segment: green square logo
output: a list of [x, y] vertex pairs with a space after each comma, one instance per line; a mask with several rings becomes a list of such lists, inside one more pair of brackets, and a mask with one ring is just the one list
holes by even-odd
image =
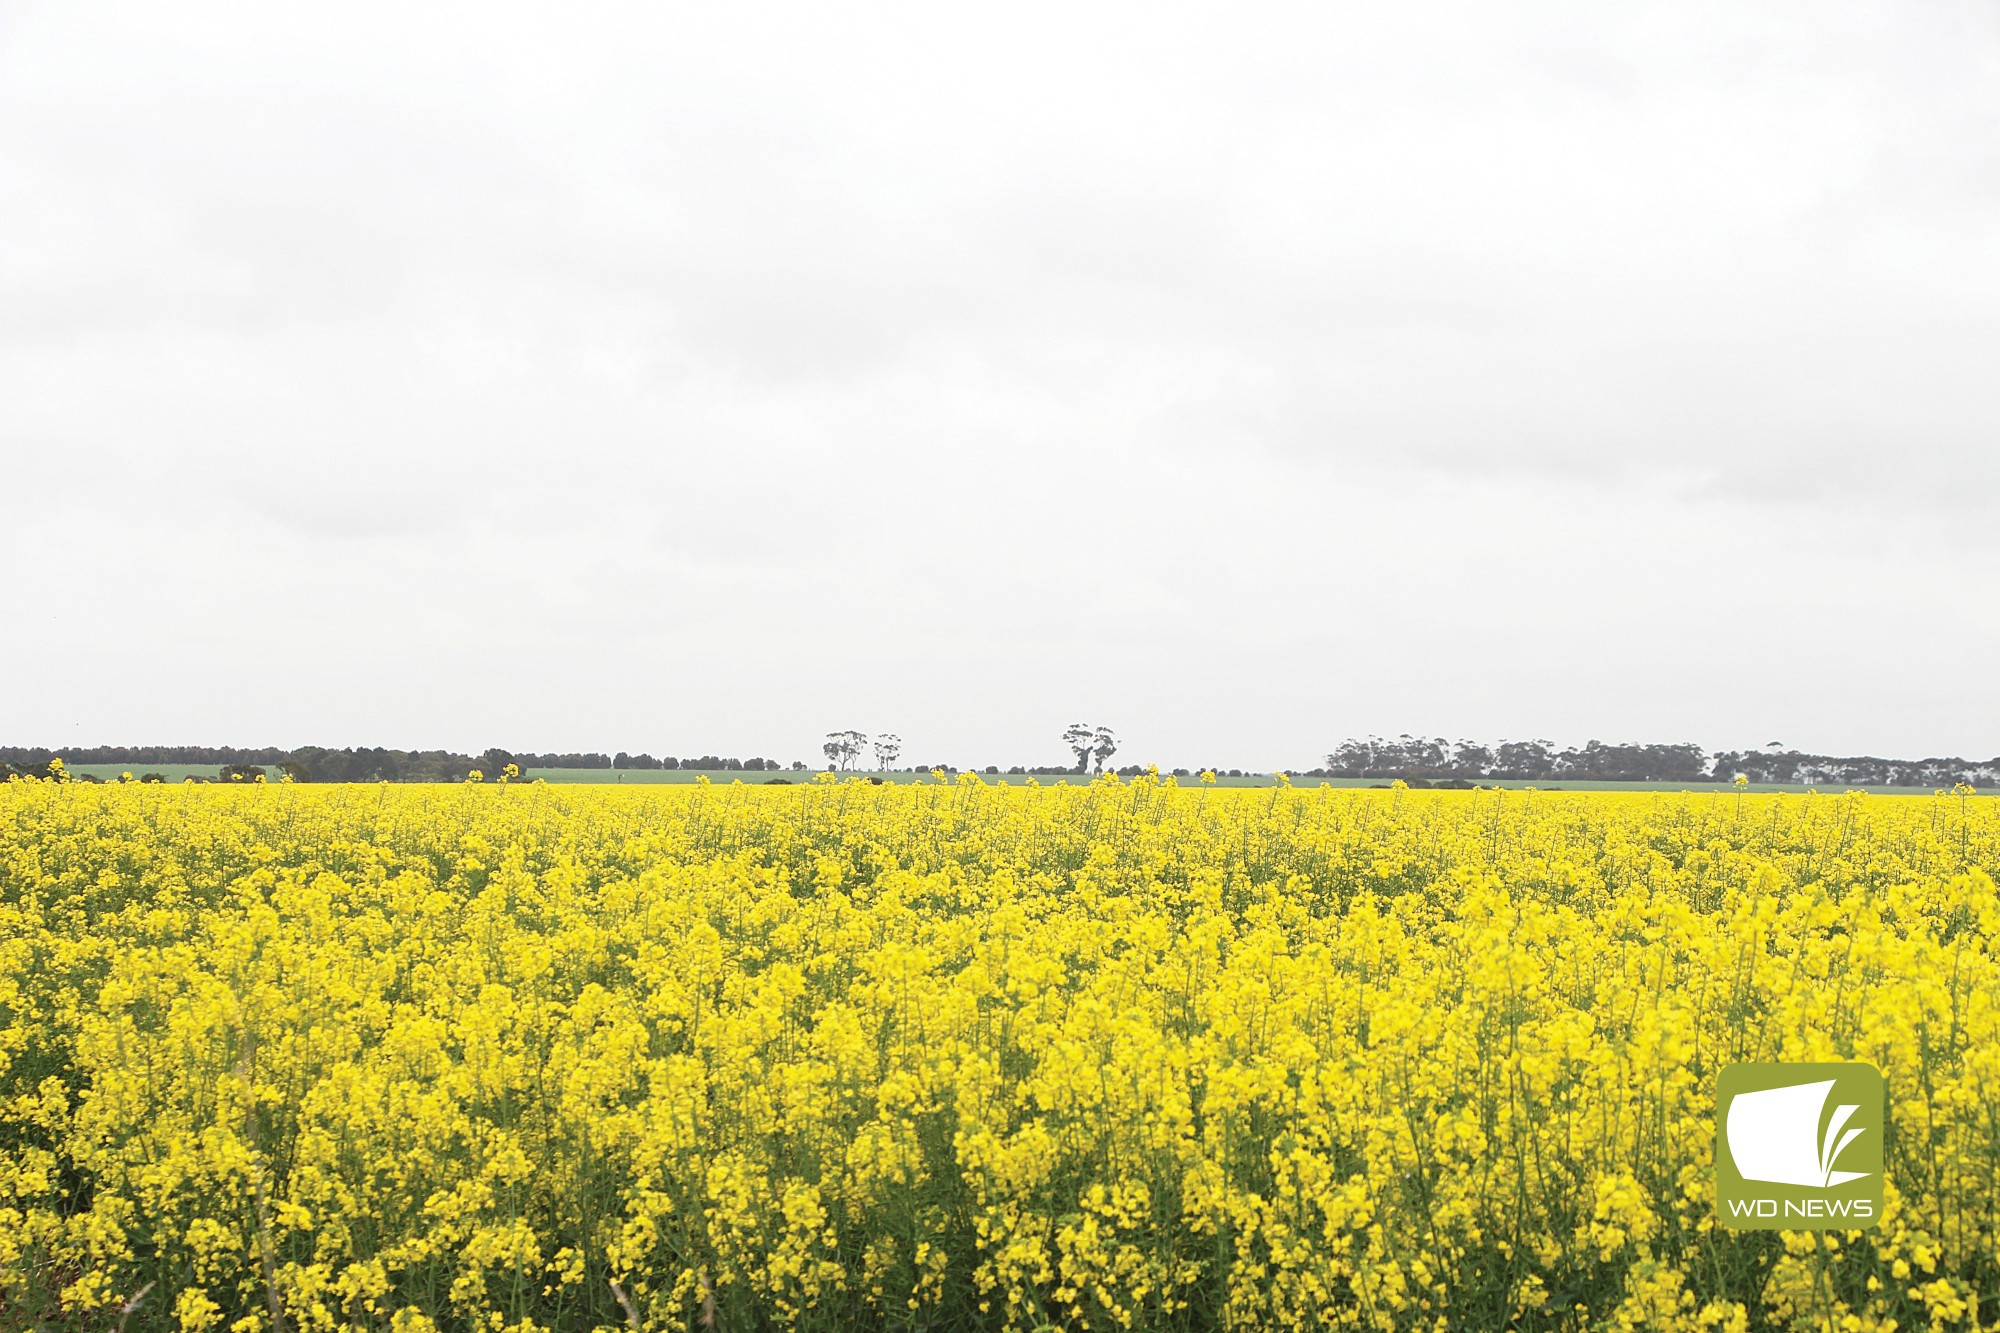
[[1857, 1230], [1874, 1225], [1882, 1216], [1885, 1107], [1884, 1082], [1877, 1068], [1865, 1063], [1756, 1063], [1727, 1066], [1717, 1080], [1716, 1198], [1720, 1222], [1734, 1229]]

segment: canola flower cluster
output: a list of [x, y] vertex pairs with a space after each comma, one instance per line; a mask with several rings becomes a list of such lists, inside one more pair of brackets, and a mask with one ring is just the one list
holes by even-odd
[[[249, 1333], [319, 1330], [848, 1329], [1973, 1329], [2000, 1323], [2000, 814], [1990, 797], [1211, 789], [1154, 780], [1017, 787], [966, 778], [937, 784], [558, 788], [538, 784], [172, 787], [16, 781], [0, 786], [0, 1327]], [[1885, 1217], [1847, 1233], [1728, 1232], [1713, 1217], [1714, 1074], [1736, 1060], [1871, 1060], [1889, 1084]]]

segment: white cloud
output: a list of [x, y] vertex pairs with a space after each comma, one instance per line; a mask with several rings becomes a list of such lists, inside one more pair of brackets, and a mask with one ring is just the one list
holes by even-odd
[[7, 741], [432, 744], [797, 754], [832, 725], [898, 730], [925, 759], [1044, 761], [1073, 714], [1119, 724], [1133, 759], [1301, 766], [1339, 737], [1369, 731], [1796, 744], [1895, 752], [2000, 750], [2000, 711], [1951, 665], [2000, 650], [1988, 589], [1999, 562], [1990, 370], [2000, 352], [2000, 23], [1983, 6], [1816, 6], [1039, 8], [983, 16], [933, 7], [539, 11], [516, 8], [22, 6], [0, 18], [0, 427], [16, 626], [40, 650], [5, 656]]

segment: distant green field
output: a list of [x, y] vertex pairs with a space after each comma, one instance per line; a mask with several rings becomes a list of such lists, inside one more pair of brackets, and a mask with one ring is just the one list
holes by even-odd
[[[594, 769], [535, 769], [525, 776], [554, 784], [594, 784], [631, 785], [692, 784], [705, 777], [712, 783], [772, 784], [776, 778], [794, 784], [813, 781], [816, 770], [778, 772], [671, 770], [616, 770]], [[1480, 786], [1508, 789], [1640, 791], [1733, 791], [1732, 783], [1545, 781], [1488, 780]], [[71, 771], [111, 781], [128, 771], [136, 776], [157, 772], [175, 783], [189, 776], [213, 779], [219, 770], [215, 765], [159, 764], [71, 764]], [[1389, 785], [1385, 780], [1371, 779], [1293, 777], [1295, 787], [1369, 788]], [[906, 783], [931, 781], [929, 772], [853, 772], [841, 776], [879, 779], [884, 782]], [[1268, 773], [1235, 777], [1218, 777], [1217, 785], [1232, 787], [1273, 787], [1278, 780]], [[981, 774], [982, 781], [1026, 785], [1028, 774]], [[1086, 780], [1076, 775], [1037, 775], [1034, 780], [1046, 786], [1065, 781], [1074, 785]], [[1746, 790], [1803, 792], [1809, 789], [1799, 785], [1751, 784]], [[1881, 787], [1868, 789], [1883, 794], [1929, 794], [1929, 788]], [[1192, 776], [1178, 779], [1184, 785], [1194, 785], [1198, 779]]]
[[68, 769], [75, 774], [92, 776], [107, 780], [119, 778], [124, 772], [131, 772], [135, 778], [149, 773], [159, 773], [171, 781], [178, 781], [187, 776], [206, 778], [217, 777], [219, 765], [204, 764], [68, 764]]
[[[821, 774], [817, 770], [771, 772], [666, 770], [535, 769], [526, 776], [554, 783], [626, 784], [693, 783], [704, 777], [713, 783], [742, 782], [747, 785], [766, 784], [777, 778], [793, 784], [811, 782]], [[1073, 786], [1091, 780], [1078, 774], [1056, 775], [996, 774], [981, 772], [977, 775], [988, 783], [1006, 782], [1013, 785], [1025, 785], [1031, 778], [1045, 786], [1065, 781]], [[929, 770], [919, 771], [858, 771], [839, 774], [843, 779], [852, 777], [901, 784], [932, 781]], [[1275, 777], [1265, 774], [1218, 778], [1218, 785], [1264, 787], [1277, 785]], [[1196, 782], [1194, 776], [1180, 779], [1185, 785]], [[1334, 785], [1370, 785], [1344, 781]]]
[[[726, 771], [661, 770], [537, 769], [526, 776], [552, 783], [692, 783], [705, 776], [715, 784], [742, 780], [747, 786], [781, 778], [791, 783], [808, 782], [818, 776], [814, 770], [770, 773]], [[1735, 791], [1734, 783], [1720, 782], [1546, 780], [1542, 781], [1484, 780], [1478, 786], [1503, 789], [1639, 791]], [[1388, 779], [1362, 778], [1316, 778], [1293, 775], [1290, 780], [1298, 788], [1325, 786], [1347, 789], [1389, 787]], [[1275, 787], [1279, 779], [1273, 774], [1248, 774], [1241, 776], [1218, 776], [1216, 785], [1230, 787]], [[885, 782], [908, 783], [932, 780], [928, 772], [848, 772], [841, 777], [875, 778]], [[1751, 783], [1744, 789], [1753, 792], [1803, 792], [1820, 789], [1798, 784]], [[982, 781], [1026, 785], [1031, 775], [980, 772]], [[1032, 775], [1043, 786], [1066, 782], [1074, 786], [1090, 780], [1079, 775]], [[1930, 788], [1878, 787], [1869, 790], [1886, 794], [1930, 794]], [[1196, 785], [1199, 777], [1192, 775], [1179, 778], [1181, 785]]]

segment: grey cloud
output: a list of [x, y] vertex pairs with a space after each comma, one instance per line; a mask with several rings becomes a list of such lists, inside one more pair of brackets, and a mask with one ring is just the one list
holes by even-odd
[[[523, 745], [678, 745], [625, 733], [632, 697], [699, 697], [706, 745], [781, 750], [824, 709], [1024, 760], [1043, 715], [1132, 713], [1162, 754], [1297, 764], [1299, 737], [1358, 731], [1669, 734], [1896, 749], [2000, 749], [1991, 708], [1914, 680], [1896, 645], [1922, 615], [1974, 604], [1999, 552], [1990, 368], [2000, 350], [2000, 27], [1984, 5], [1562, 6], [1537, 12], [1430, 3], [1355, 7], [1031, 6], [987, 14], [922, 7], [305, 7], [21, 6], [0, 14], [0, 430], [17, 544], [54, 526], [87, 549], [27, 596], [86, 656], [115, 635], [67, 608], [107, 606], [186, 652], [213, 647], [275, 596], [298, 632], [371, 622], [436, 664], [464, 665], [450, 637], [509, 625], [535, 643], [469, 690], [423, 667], [410, 688], [452, 691], [450, 708], [412, 709], [380, 693], [328, 705], [323, 724], [363, 743], [490, 743], [486, 734], [401, 736], [402, 725], [479, 730], [483, 709], [525, 709]], [[1778, 653], [1842, 615], [1855, 661], [1894, 688], [1711, 676], [1713, 624], [1747, 652]], [[1848, 544], [1843, 601], [1731, 591], [1732, 563]], [[130, 571], [145, 553], [214, 530], [257, 533], [261, 565], [156, 586]], [[284, 720], [282, 700], [188, 681], [174, 717], [230, 741]], [[53, 728], [73, 714], [152, 734], [92, 693], [92, 676], [12, 663]], [[1633, 566], [1578, 558], [1597, 550], [1736, 553]], [[580, 691], [563, 653], [588, 642], [604, 679]], [[387, 669], [354, 644], [307, 672]], [[1940, 574], [1927, 561], [1942, 532], [1964, 561]], [[2000, 628], [1976, 615], [1967, 642], [1990, 649]]]

